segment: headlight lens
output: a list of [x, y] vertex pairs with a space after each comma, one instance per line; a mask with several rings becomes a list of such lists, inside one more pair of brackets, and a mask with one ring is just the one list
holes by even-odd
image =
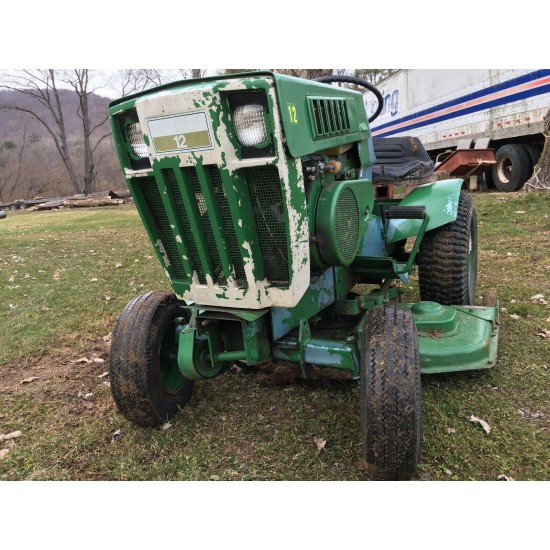
[[263, 143], [267, 140], [268, 136], [266, 124], [264, 107], [256, 104], [242, 105], [236, 108], [233, 113], [233, 122], [237, 138], [242, 146], [256, 146]]
[[139, 123], [132, 123], [127, 126], [127, 134], [129, 143], [132, 149], [136, 156], [140, 158], [144, 158], [148, 156], [147, 147], [143, 139], [143, 133], [141, 127]]

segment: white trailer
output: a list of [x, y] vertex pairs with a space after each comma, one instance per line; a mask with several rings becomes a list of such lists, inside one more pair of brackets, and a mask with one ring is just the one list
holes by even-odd
[[[373, 137], [408, 136], [418, 137], [434, 161], [443, 153], [456, 149], [491, 148], [495, 150], [496, 165], [484, 174], [487, 187], [495, 187], [501, 191], [514, 191], [520, 189], [531, 174], [541, 152], [544, 142], [542, 127], [543, 118], [550, 107], [550, 69], [528, 70], [495, 69], [425, 70], [401, 69], [376, 85], [384, 97], [384, 107], [381, 114], [371, 125]], [[368, 104], [368, 110], [374, 107]]]

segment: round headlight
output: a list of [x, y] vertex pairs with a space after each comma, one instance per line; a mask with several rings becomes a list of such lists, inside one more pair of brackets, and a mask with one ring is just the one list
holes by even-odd
[[132, 123], [127, 126], [127, 135], [129, 143], [132, 149], [136, 156], [140, 158], [144, 158], [148, 156], [148, 150], [143, 138], [143, 133], [141, 127], [139, 123]]
[[263, 106], [254, 104], [243, 105], [236, 108], [233, 113], [233, 122], [238, 141], [244, 146], [254, 146], [262, 144], [266, 141], [268, 136], [265, 118], [265, 112]]

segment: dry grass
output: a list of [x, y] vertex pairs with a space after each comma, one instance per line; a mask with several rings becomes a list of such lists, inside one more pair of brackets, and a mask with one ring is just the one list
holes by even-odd
[[[117, 209], [15, 214], [0, 222], [0, 433], [23, 431], [0, 465], [1, 479], [145, 479], [360, 480], [373, 478], [359, 457], [358, 387], [353, 380], [320, 378], [308, 382], [297, 380], [295, 367], [268, 363], [259, 370], [235, 367], [214, 381], [196, 384], [192, 399], [164, 431], [134, 427], [117, 413], [103, 375], [107, 363], [76, 361], [82, 357], [108, 360], [108, 345], [103, 339], [112, 329], [119, 312], [131, 298], [147, 290], [169, 287], [134, 210], [130, 206]], [[543, 329], [550, 329], [550, 308], [530, 299], [541, 292], [550, 303], [550, 196], [542, 194], [518, 195], [487, 194], [475, 196], [480, 224], [479, 295], [484, 288], [496, 287], [500, 293], [502, 310], [498, 366], [490, 371], [423, 377], [424, 443], [418, 479], [492, 480], [503, 474], [516, 479], [547, 479], [549, 417], [549, 340], [536, 335]], [[490, 436], [468, 419], [473, 414], [487, 421], [493, 427]], [[326, 440], [326, 447], [319, 452], [314, 438]], [[417, 296], [414, 282], [407, 294], [411, 300]], [[21, 380], [38, 377], [24, 385]]]

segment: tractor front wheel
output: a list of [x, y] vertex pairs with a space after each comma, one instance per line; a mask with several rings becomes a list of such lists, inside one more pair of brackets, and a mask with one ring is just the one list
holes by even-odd
[[189, 401], [194, 383], [182, 376], [177, 364], [178, 336], [178, 324], [187, 321], [187, 312], [181, 308], [173, 295], [161, 292], [149, 292], [132, 300], [122, 312], [117, 322], [113, 333], [110, 357], [110, 377], [112, 394], [120, 412], [131, 421], [142, 426], [154, 426], [162, 423], [172, 416]]
[[363, 456], [367, 462], [382, 471], [385, 478], [392, 480], [408, 480], [415, 474], [419, 460], [422, 440], [421, 383], [417, 332], [409, 309], [388, 305], [367, 310], [361, 346], [360, 409], [360, 419], [363, 450]]

